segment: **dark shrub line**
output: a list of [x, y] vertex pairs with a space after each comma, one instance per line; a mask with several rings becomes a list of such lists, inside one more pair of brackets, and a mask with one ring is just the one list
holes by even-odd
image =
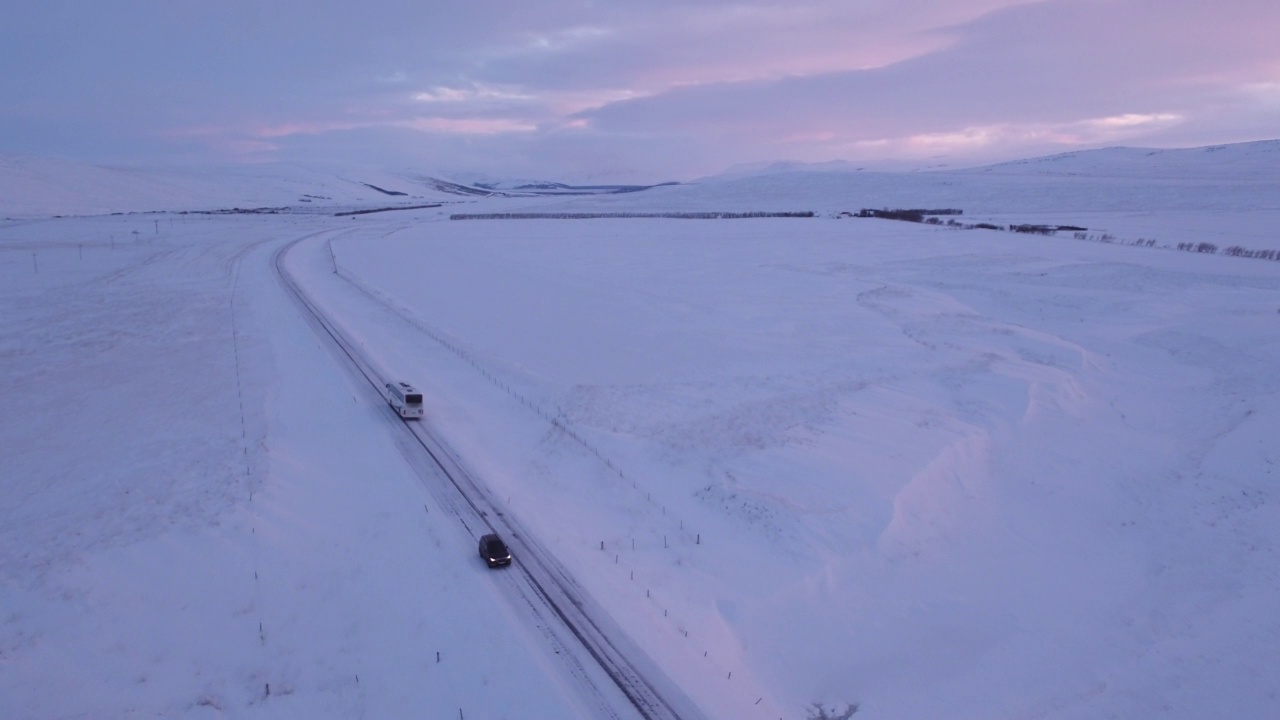
[[452, 220], [585, 220], [623, 218], [673, 218], [683, 220], [733, 220], [749, 218], [814, 218], [813, 210], [806, 210], [801, 213], [455, 213], [448, 218]]
[[361, 183], [364, 185], [380, 193], [391, 196], [407, 196], [407, 193], [399, 191], [388, 190], [369, 183]]
[[963, 215], [963, 210], [951, 208], [945, 209], [870, 209], [864, 208], [856, 214], [845, 212], [840, 213], [840, 217], [877, 218], [969, 229], [988, 229], [1033, 234], [1052, 235], [1059, 231], [1069, 231], [1082, 232], [1088, 229], [1083, 227], [1066, 225], [1013, 224], [1006, 227], [987, 223], [962, 223], [950, 217], [945, 222], [938, 216]]
[[[859, 213], [841, 212], [838, 217], [879, 218], [943, 226], [961, 229], [983, 229], [1052, 236], [1061, 231], [1071, 232], [1074, 239], [1116, 244], [1117, 238], [1110, 234], [1088, 234], [1087, 228], [1069, 225], [1012, 224], [1004, 226], [987, 223], [961, 223], [952, 218], [943, 221], [938, 215], [960, 215], [964, 211], [955, 209], [935, 210], [909, 209], [863, 209]], [[1229, 256], [1280, 261], [1280, 250], [1251, 250], [1237, 245], [1224, 249], [1223, 254]], [[1218, 246], [1208, 242], [1186, 242], [1177, 244], [1174, 249], [1182, 251], [1211, 254], [1218, 253]], [[1157, 247], [1155, 239], [1141, 238], [1129, 244], [1120, 240], [1120, 244], [1138, 247]]]
[[1224, 249], [1223, 254], [1230, 256], [1271, 260], [1280, 260], [1280, 250], [1251, 250], [1238, 246], [1232, 246]]
[[[271, 207], [241, 208], [237, 207], [228, 209], [181, 211], [176, 211], [176, 214], [183, 215], [218, 215], [241, 214], [277, 214], [290, 212], [292, 208], [286, 206], [284, 207]], [[121, 215], [126, 213], [112, 213], [112, 215]], [[127, 213], [132, 215], [137, 213]]]
[[401, 206], [383, 207], [334, 213], [334, 217], [352, 216], [402, 210], [412, 210], [433, 208], [440, 207], [441, 203], [429, 204], [406, 206]]
[[[925, 216], [958, 215], [964, 214], [962, 210], [950, 208], [944, 209], [872, 209], [864, 208], [857, 213], [856, 217], [865, 218], [877, 218], [897, 220], [911, 222], [928, 222]], [[852, 216], [852, 213], [841, 213], [842, 216]], [[930, 221], [937, 218], [929, 218]], [[934, 222], [930, 224], [938, 224]]]

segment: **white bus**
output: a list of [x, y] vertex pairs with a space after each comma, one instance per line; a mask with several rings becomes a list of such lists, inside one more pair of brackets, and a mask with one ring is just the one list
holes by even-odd
[[404, 382], [390, 382], [386, 384], [388, 402], [392, 408], [396, 410], [402, 418], [422, 418], [424, 414], [422, 394], [412, 386]]

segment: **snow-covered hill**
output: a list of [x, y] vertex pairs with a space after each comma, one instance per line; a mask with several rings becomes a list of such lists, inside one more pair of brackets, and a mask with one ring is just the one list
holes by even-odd
[[321, 205], [333, 206], [454, 199], [454, 195], [397, 174], [378, 170], [318, 168], [289, 165], [255, 165], [197, 168], [142, 166], [102, 166], [43, 158], [0, 157], [0, 217], [105, 214], [115, 212], [161, 211]]
[[987, 221], [1075, 225], [1131, 241], [1146, 238], [1170, 244], [1208, 240], [1225, 246], [1234, 243], [1253, 248], [1280, 249], [1280, 161], [1280, 140], [1200, 149], [1159, 151], [1123, 149], [1090, 151], [967, 170], [915, 172], [881, 172], [789, 166], [773, 172], [708, 178], [686, 186], [653, 189], [640, 194], [564, 200], [544, 207], [567, 212], [608, 211], [814, 211], [828, 216], [868, 208], [956, 208], [968, 217]]
[[594, 195], [639, 192], [651, 187], [639, 185], [572, 185], [544, 180], [463, 182], [444, 179], [420, 171], [272, 164], [193, 168], [153, 166], [92, 165], [48, 158], [0, 157], [0, 217], [35, 217], [57, 215], [87, 215], [145, 211], [197, 211], [234, 208], [285, 207], [293, 208], [453, 202], [498, 196], [521, 197]]
[[1280, 177], [1280, 140], [1263, 141], [1182, 149], [1154, 149], [1121, 147], [1073, 152], [997, 164], [964, 171], [972, 173], [1001, 174], [1063, 175], [1096, 178], [1119, 178], [1142, 179], [1151, 178], [1206, 179], [1235, 182], [1276, 182]]
[[846, 162], [809, 165], [781, 162], [704, 179], [691, 186], [584, 186], [549, 181], [484, 179], [455, 182], [416, 169], [360, 169], [276, 164], [199, 168], [90, 165], [43, 158], [0, 157], [0, 217], [101, 214], [118, 212], [268, 207], [348, 206], [470, 201], [494, 196], [558, 198], [571, 207], [631, 209], [642, 206], [671, 210], [714, 208], [727, 211], [812, 209], [831, 213], [864, 207], [956, 207], [975, 214], [1118, 211], [1280, 209], [1280, 140], [1189, 149], [1169, 150], [1118, 148], [1074, 152], [963, 170], [885, 172], [865, 170]]
[[[436, 503], [387, 406], [347, 373], [279, 288], [274, 251], [300, 240], [284, 262], [383, 373], [423, 389], [429, 425], [709, 718], [805, 720], [853, 711], [861, 718], [1267, 718], [1280, 716], [1274, 669], [1280, 665], [1280, 495], [1278, 484], [1280, 262], [1173, 250], [1182, 240], [1277, 248], [1277, 180], [1267, 143], [1156, 155], [1104, 150], [955, 173], [783, 172], [591, 197], [466, 197], [425, 190], [410, 174], [254, 168], [157, 172], [6, 160], [0, 190], [12, 219], [0, 223], [0, 715], [41, 720], [108, 717], [247, 718], [348, 717], [591, 718], [631, 712], [582, 669], [589, 664], [476, 558], [474, 537]], [[820, 210], [813, 218], [711, 220], [637, 219], [450, 221], [444, 208], [334, 218], [333, 207], [448, 199], [480, 211]], [[840, 209], [953, 206], [994, 217], [1081, 224], [1153, 247], [839, 216]], [[57, 213], [290, 205], [282, 214], [46, 217]]]

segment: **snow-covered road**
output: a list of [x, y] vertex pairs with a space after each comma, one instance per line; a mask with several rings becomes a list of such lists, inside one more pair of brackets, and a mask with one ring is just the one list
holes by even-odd
[[[642, 717], [648, 720], [694, 720], [702, 715], [623, 632], [598, 603], [591, 599], [563, 565], [529, 531], [426, 423], [415, 421], [405, 423], [396, 418], [391, 431], [414, 439], [399, 444], [409, 463], [415, 467], [438, 506], [457, 519], [472, 541], [492, 531], [506, 538], [518, 561], [500, 575], [505, 597], [514, 611], [527, 615], [525, 625], [543, 633], [545, 654], [561, 662], [566, 676], [577, 681], [580, 699], [591, 708], [592, 718]], [[310, 252], [310, 268], [332, 261], [331, 242], [351, 232], [318, 232], [279, 248], [272, 261], [287, 292], [296, 300], [319, 335], [332, 343], [337, 358], [349, 367], [354, 380], [368, 400], [376, 404], [385, 399], [381, 388], [396, 378], [380, 374], [338, 321], [318, 306], [288, 268], [285, 259], [291, 252]]]

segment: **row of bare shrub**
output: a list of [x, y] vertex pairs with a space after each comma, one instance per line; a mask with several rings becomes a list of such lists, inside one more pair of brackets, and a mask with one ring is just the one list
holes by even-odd
[[460, 213], [451, 215], [450, 220], [515, 220], [538, 219], [620, 219], [643, 218], [706, 219], [790, 218], [812, 218], [816, 214], [810, 210], [799, 212], [649, 212], [549, 213], [528, 212], [520, 213]]
[[[921, 223], [963, 229], [984, 229], [1050, 236], [1054, 236], [1060, 231], [1071, 231], [1073, 239], [1109, 243], [1115, 243], [1141, 247], [1157, 247], [1156, 239], [1143, 238], [1130, 242], [1122, 241], [1109, 233], [1091, 234], [1083, 227], [1064, 225], [1013, 224], [1007, 226], [988, 223], [962, 223], [953, 218], [943, 219], [937, 215], [960, 215], [963, 211], [954, 209], [936, 210], [908, 209], [882, 210], [863, 209], [855, 215], [847, 212], [841, 213], [840, 217], [878, 218]], [[1237, 257], [1271, 260], [1280, 260], [1280, 250], [1253, 250], [1238, 246], [1232, 246], [1223, 250], [1222, 254]], [[1183, 242], [1176, 245], [1174, 249], [1190, 252], [1216, 254], [1219, 249], [1217, 245], [1209, 242]]]

